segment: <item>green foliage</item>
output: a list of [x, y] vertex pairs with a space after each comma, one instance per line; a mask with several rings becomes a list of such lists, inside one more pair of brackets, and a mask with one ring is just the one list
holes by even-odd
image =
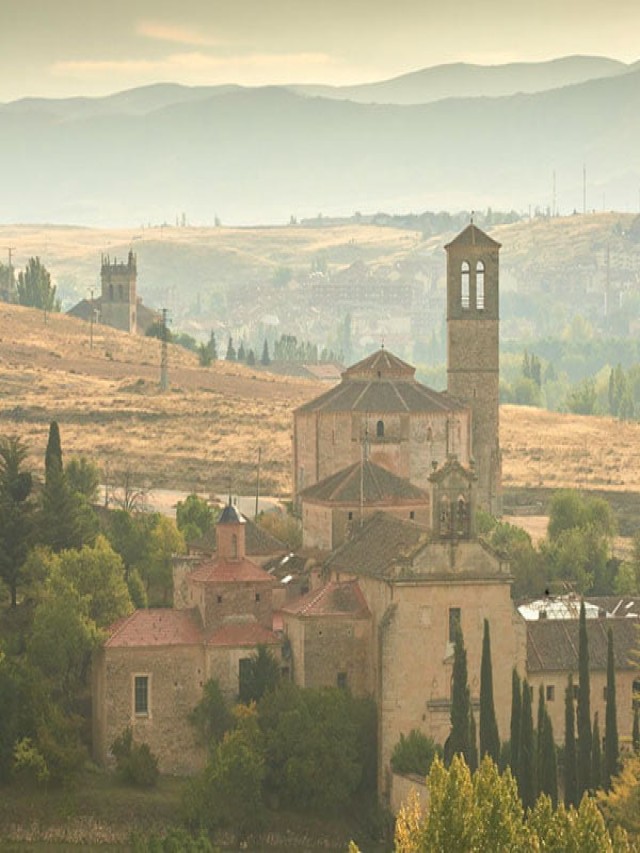
[[204, 685], [202, 698], [190, 714], [190, 721], [197, 731], [201, 742], [211, 748], [220, 743], [226, 733], [232, 729], [234, 724], [234, 717], [221, 691], [218, 681], [210, 678]]
[[233, 340], [231, 335], [228, 340], [228, 344], [225, 358], [228, 361], [236, 361], [237, 357], [235, 348], [233, 344]]
[[63, 465], [61, 443], [59, 428], [57, 421], [52, 421], [50, 425], [47, 444], [45, 452], [45, 482], [48, 482], [51, 476], [54, 471], [60, 473], [63, 469]]
[[261, 512], [257, 519], [257, 524], [273, 536], [286, 544], [289, 549], [294, 550], [302, 546], [302, 528], [300, 522], [293, 515], [276, 512]]
[[567, 397], [567, 407], [569, 411], [575, 414], [590, 415], [598, 414], [597, 401], [597, 393], [594, 379], [586, 379], [574, 387]]
[[263, 366], [268, 366], [271, 362], [269, 351], [269, 347], [266, 338], [264, 341], [262, 353], [260, 361]]
[[267, 766], [266, 786], [272, 795], [296, 809], [329, 813], [334, 813], [348, 802], [360, 785], [370, 756], [365, 753], [371, 749], [370, 737], [362, 736], [362, 702], [353, 699], [347, 691], [336, 688], [301, 689], [288, 682], [282, 682], [277, 690], [266, 693], [259, 705], [259, 720], [265, 739]]
[[148, 600], [146, 590], [138, 569], [135, 568], [129, 571], [126, 582], [130, 598], [134, 608], [139, 609], [148, 607]]
[[640, 754], [640, 707], [635, 703], [633, 713], [632, 736], [632, 746], [633, 750], [636, 755]]
[[445, 759], [449, 764], [455, 755], [463, 755], [467, 765], [471, 765], [473, 745], [471, 741], [471, 717], [472, 713], [467, 671], [467, 657], [461, 628], [460, 627], [455, 636], [452, 682], [451, 719], [451, 730], [445, 746]]
[[611, 779], [611, 788], [607, 791], [598, 793], [597, 802], [609, 827], [618, 826], [625, 830], [636, 844], [640, 843], [640, 757], [637, 753], [624, 761], [618, 774]]
[[272, 652], [265, 645], [259, 645], [256, 653], [251, 656], [245, 669], [241, 671], [239, 691], [240, 701], [246, 704], [259, 701], [265, 693], [276, 689], [280, 679], [280, 667]]
[[567, 807], [577, 804], [577, 764], [575, 734], [575, 715], [573, 678], [570, 673], [565, 694], [565, 730], [564, 753], [564, 802]]
[[538, 794], [544, 794], [550, 798], [553, 808], [557, 808], [558, 800], [558, 784], [557, 753], [551, 720], [549, 714], [545, 712], [542, 731], [538, 730], [538, 736], [542, 744], [540, 751], [540, 762], [538, 768]]
[[511, 772], [516, 780], [518, 777], [520, 767], [519, 754], [521, 722], [522, 712], [522, 690], [520, 678], [515, 668], [512, 671], [512, 696], [510, 726], [510, 762]]
[[23, 569], [34, 531], [34, 508], [30, 499], [32, 488], [32, 474], [25, 467], [28, 451], [26, 446], [17, 437], [7, 438], [2, 437], [0, 441], [0, 576], [9, 589], [12, 607], [17, 607], [17, 591], [23, 576]]
[[519, 766], [517, 779], [520, 796], [524, 807], [528, 809], [533, 806], [536, 798], [536, 787], [535, 746], [533, 725], [531, 688], [525, 678], [522, 685], [522, 709], [519, 744]]
[[163, 837], [152, 836], [145, 837], [135, 833], [131, 840], [131, 847], [132, 853], [215, 853], [216, 849], [212, 845], [206, 834], [202, 833], [196, 836], [190, 834], [184, 829], [174, 829]]
[[43, 784], [49, 781], [50, 775], [45, 759], [39, 749], [35, 746], [30, 738], [23, 738], [16, 742], [13, 756], [14, 760], [13, 765], [13, 772], [15, 777]]
[[592, 740], [590, 702], [590, 678], [588, 641], [586, 627], [586, 614], [583, 600], [580, 607], [579, 627], [579, 677], [577, 711], [577, 795], [578, 799], [591, 788], [592, 750]]
[[214, 525], [215, 514], [207, 501], [192, 493], [183, 501], [178, 502], [176, 508], [176, 524], [186, 541], [203, 536]]
[[255, 708], [244, 708], [238, 712], [236, 727], [226, 733], [222, 741], [213, 748], [207, 766], [202, 774], [190, 783], [185, 797], [184, 807], [188, 823], [193, 827], [209, 830], [224, 827], [232, 828], [239, 842], [263, 828], [265, 811], [262, 799], [262, 787], [266, 772], [262, 733], [258, 725]]
[[98, 467], [85, 456], [71, 459], [65, 468], [65, 472], [68, 484], [73, 492], [81, 494], [90, 504], [97, 500], [99, 484], [100, 484], [100, 472]]
[[36, 308], [51, 312], [60, 312], [60, 300], [56, 300], [56, 286], [51, 284], [51, 276], [38, 257], [30, 257], [25, 270], [20, 272], [18, 276], [17, 289], [18, 301], [20, 305]]
[[396, 744], [391, 755], [391, 767], [394, 772], [401, 774], [416, 774], [422, 776], [426, 776], [435, 757], [442, 756], [442, 748], [438, 745], [433, 740], [418, 729], [412, 729], [406, 737], [401, 732], [400, 739]]
[[494, 703], [489, 621], [484, 620], [480, 684], [480, 759], [487, 753], [497, 765], [500, 755], [500, 743]]
[[137, 787], [146, 788], [156, 787], [159, 776], [158, 761], [146, 743], [134, 744], [132, 729], [129, 727], [122, 732], [111, 745], [111, 751], [116, 761], [116, 769], [119, 776], [124, 783]]
[[607, 666], [606, 703], [605, 730], [605, 748], [603, 770], [603, 783], [605, 790], [609, 790], [611, 786], [611, 780], [619, 771], [619, 742], [617, 724], [617, 712], [614, 651], [612, 629], [608, 628]]
[[591, 778], [591, 786], [594, 791], [602, 787], [602, 755], [598, 713], [596, 712], [594, 716], [592, 732], [592, 755]]

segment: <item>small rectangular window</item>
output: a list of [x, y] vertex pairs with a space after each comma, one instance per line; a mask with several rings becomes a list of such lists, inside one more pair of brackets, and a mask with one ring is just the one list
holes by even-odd
[[546, 688], [546, 701], [550, 702], [555, 700], [555, 686], [553, 685], [547, 685]]
[[414, 520], [415, 518], [415, 511], [410, 511], [409, 516], [410, 520]]
[[221, 604], [223, 600], [222, 595], [217, 595], [217, 603], [220, 604]]
[[455, 643], [456, 636], [461, 627], [461, 608], [458, 607], [449, 608], [449, 633], [448, 635], [450, 643]]
[[149, 711], [149, 691], [148, 676], [135, 676], [134, 683], [134, 711], [136, 715], [148, 715]]
[[338, 672], [337, 675], [337, 687], [341, 689], [347, 689], [347, 672]]
[[575, 701], [577, 701], [579, 693], [579, 685], [574, 683], [573, 688], [573, 697]]
[[260, 602], [260, 593], [255, 592], [255, 601], [256, 603]]
[[348, 513], [348, 520], [351, 521], [353, 520], [353, 513], [354, 512], [350, 511]]

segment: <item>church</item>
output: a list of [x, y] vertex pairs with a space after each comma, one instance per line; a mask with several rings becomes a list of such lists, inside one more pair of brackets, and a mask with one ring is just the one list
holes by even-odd
[[[466, 646], [472, 708], [479, 709], [480, 665], [484, 620], [491, 629], [495, 706], [501, 738], [509, 735], [512, 668], [544, 686], [557, 737], [561, 738], [564, 686], [569, 671], [577, 672], [577, 653], [571, 630], [549, 620], [529, 622], [512, 603], [510, 566], [476, 536], [477, 508], [500, 514], [501, 466], [499, 439], [499, 318], [498, 243], [471, 224], [447, 246], [448, 391], [436, 392], [416, 381], [414, 368], [383, 348], [343, 372], [341, 383], [293, 412], [293, 498], [302, 520], [304, 547], [315, 555], [313, 569], [294, 595], [290, 575], [278, 580], [265, 553], [259, 563], [247, 554], [246, 521], [230, 502], [218, 522], [214, 555], [175, 561], [173, 609], [140, 610], [114, 626], [93, 662], [94, 752], [100, 762], [110, 762], [109, 746], [127, 725], [158, 755], [162, 772], [189, 773], [204, 761], [187, 718], [208, 679], [216, 678], [230, 700], [236, 699], [248, 661], [262, 644], [279, 660], [282, 673], [302, 687], [340, 687], [374, 699], [378, 712], [378, 790], [383, 802], [393, 802], [392, 751], [401, 736], [416, 728], [443, 744], [449, 734], [454, 637], [460, 625]], [[631, 731], [633, 671], [625, 656], [635, 634], [630, 620], [606, 619], [620, 645], [618, 717], [621, 735]], [[600, 619], [589, 628], [600, 650], [606, 633]], [[603, 695], [593, 695], [592, 705], [604, 720]], [[600, 655], [595, 683], [600, 684], [607, 663]], [[563, 647], [562, 660], [552, 650]]]

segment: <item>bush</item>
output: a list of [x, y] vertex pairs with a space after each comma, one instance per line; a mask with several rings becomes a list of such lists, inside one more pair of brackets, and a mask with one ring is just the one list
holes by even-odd
[[146, 743], [138, 744], [133, 744], [133, 734], [130, 726], [112, 743], [111, 750], [116, 760], [117, 772], [123, 782], [139, 787], [154, 787], [157, 783], [159, 775], [158, 761]]
[[391, 759], [391, 767], [394, 772], [404, 774], [414, 774], [426, 776], [436, 755], [442, 757], [442, 749], [432, 739], [416, 729], [412, 729], [408, 736], [401, 734], [400, 739], [395, 745]]

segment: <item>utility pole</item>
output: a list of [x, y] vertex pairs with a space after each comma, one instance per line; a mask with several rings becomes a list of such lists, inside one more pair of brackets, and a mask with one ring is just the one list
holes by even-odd
[[254, 521], [258, 519], [259, 504], [260, 486], [260, 478], [261, 456], [261, 446], [258, 449], [257, 474], [256, 494], [255, 505], [255, 512]]
[[167, 316], [168, 310], [164, 307], [162, 310], [162, 329], [161, 352], [161, 364], [160, 385], [160, 389], [162, 392], [166, 392], [169, 386], [168, 371], [168, 335]]

